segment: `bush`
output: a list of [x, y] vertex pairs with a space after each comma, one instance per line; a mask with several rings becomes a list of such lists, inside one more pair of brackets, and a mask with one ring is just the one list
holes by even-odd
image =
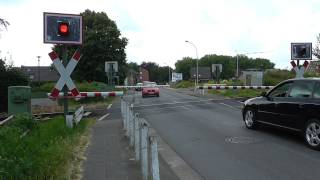
[[188, 81], [183, 80], [183, 81], [178, 82], [175, 86], [174, 84], [174, 88], [185, 88], [194, 87], [194, 82]]
[[[29, 116], [21, 116], [18, 118], [13, 120], [13, 122], [5, 126], [0, 129], [0, 179], [71, 179], [67, 177], [69, 168], [68, 168], [71, 161], [74, 157], [73, 150], [79, 143], [80, 135], [84, 133], [88, 126], [93, 121], [82, 121], [73, 129], [67, 128], [63, 117], [58, 117], [46, 122], [37, 122]], [[24, 137], [20, 136], [25, 132], [26, 128], [30, 130], [28, 134]]]
[[274, 86], [283, 81], [289, 79], [294, 78], [295, 76], [294, 72], [286, 70], [272, 70], [270, 71], [266, 71], [264, 75], [264, 80], [263, 84], [267, 86]]

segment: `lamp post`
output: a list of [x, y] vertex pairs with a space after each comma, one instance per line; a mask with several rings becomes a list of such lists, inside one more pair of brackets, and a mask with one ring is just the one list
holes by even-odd
[[40, 57], [42, 56], [37, 56], [38, 60], [38, 84], [40, 88]]
[[199, 57], [198, 59], [198, 53], [197, 48], [194, 43], [191, 42], [187, 40], [184, 42], [189, 43], [195, 48], [196, 52], [196, 58], [197, 56], [196, 63], [196, 76], [195, 89], [197, 87], [198, 81], [198, 61]]
[[239, 74], [239, 55], [243, 55], [256, 54], [265, 53], [269, 51], [261, 52], [249, 52], [238, 54], [236, 50], [236, 69], [237, 67], [236, 72], [236, 77], [238, 80]]

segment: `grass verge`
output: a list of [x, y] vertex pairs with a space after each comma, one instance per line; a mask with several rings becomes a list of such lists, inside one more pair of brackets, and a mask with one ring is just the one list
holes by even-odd
[[208, 93], [220, 95], [222, 95], [226, 97], [233, 98], [250, 98], [260, 96], [261, 92], [262, 92], [266, 90], [254, 89], [240, 89], [232, 90], [234, 89], [230, 89], [226, 90], [209, 90]]
[[79, 175], [79, 162], [82, 158], [81, 153], [86, 145], [89, 127], [94, 123], [94, 120], [82, 120], [75, 128], [71, 129], [67, 128], [63, 116], [56, 117], [51, 120], [44, 122], [40, 122], [33, 120], [31, 116], [24, 115], [16, 118], [6, 126], [0, 128], [0, 179], [76, 179]]

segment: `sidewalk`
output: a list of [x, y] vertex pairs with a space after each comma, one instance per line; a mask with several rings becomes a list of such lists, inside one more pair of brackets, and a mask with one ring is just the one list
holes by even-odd
[[[134, 161], [134, 155], [132, 150], [129, 146], [129, 140], [124, 135], [122, 124], [119, 99], [117, 99], [109, 110], [101, 111], [96, 113], [98, 119], [109, 112], [109, 116], [99, 121], [93, 126], [91, 134], [91, 140], [86, 153], [87, 158], [83, 165], [84, 170], [83, 179], [94, 180], [141, 180], [142, 178], [140, 164]], [[166, 180], [173, 180], [178, 179], [177, 177], [159, 155], [160, 173], [160, 178]]]

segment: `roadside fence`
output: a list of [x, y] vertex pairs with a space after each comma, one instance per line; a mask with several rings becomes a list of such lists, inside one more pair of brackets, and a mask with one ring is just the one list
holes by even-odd
[[123, 126], [126, 133], [124, 134], [130, 139], [130, 146], [134, 148], [135, 156], [135, 160], [141, 164], [141, 168], [142, 172], [143, 180], [149, 180], [149, 177], [152, 177], [152, 180], [160, 180], [159, 168], [158, 153], [158, 136], [150, 134], [150, 126], [146, 120], [140, 117], [139, 113], [135, 113], [133, 104], [121, 97], [121, 111], [123, 122]]

